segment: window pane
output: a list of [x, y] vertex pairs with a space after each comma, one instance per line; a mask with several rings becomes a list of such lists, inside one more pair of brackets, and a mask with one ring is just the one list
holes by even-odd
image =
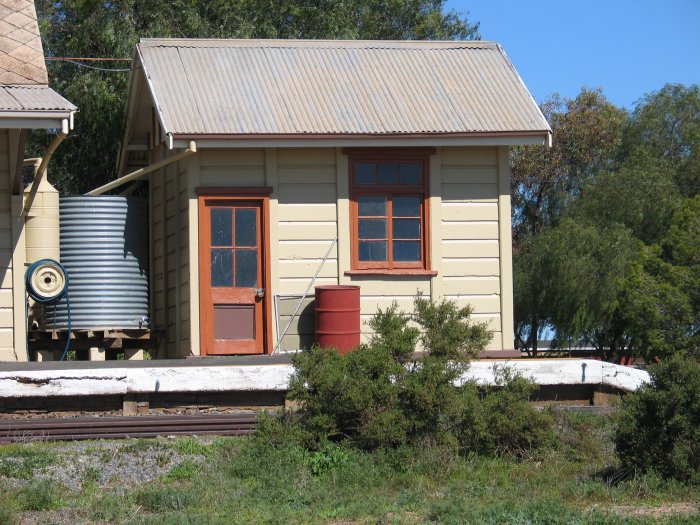
[[232, 249], [211, 249], [211, 287], [229, 287], [233, 285], [233, 268]]
[[394, 163], [383, 163], [379, 165], [379, 184], [388, 185], [394, 185], [398, 183], [399, 179], [399, 168], [398, 164]]
[[359, 239], [387, 239], [387, 223], [386, 219], [359, 219]]
[[232, 246], [232, 210], [229, 208], [210, 208], [211, 216], [211, 246]]
[[257, 250], [243, 249], [236, 249], [236, 287], [253, 288], [257, 286]]
[[387, 241], [359, 241], [359, 261], [387, 261]]
[[377, 184], [376, 163], [357, 163], [355, 166], [355, 175], [357, 184]]
[[370, 216], [379, 217], [385, 217], [387, 214], [387, 197], [383, 196], [360, 196], [358, 199], [358, 215], [362, 217]]
[[400, 166], [400, 183], [403, 185], [417, 185], [421, 183], [421, 167], [420, 163], [402, 163]]
[[394, 219], [392, 224], [393, 228], [393, 239], [420, 239], [420, 219]]
[[256, 226], [257, 210], [255, 209], [238, 208], [236, 211], [236, 223], [235, 228], [236, 246], [244, 246], [253, 247], [257, 246], [257, 235]]
[[421, 200], [419, 196], [401, 196], [395, 195], [392, 200], [393, 204], [393, 215], [397, 217], [420, 217], [420, 204]]
[[393, 258], [395, 261], [406, 262], [413, 262], [420, 261], [420, 241], [393, 241]]

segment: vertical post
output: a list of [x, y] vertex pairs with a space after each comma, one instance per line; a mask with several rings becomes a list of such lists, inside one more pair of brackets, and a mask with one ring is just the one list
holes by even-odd
[[[270, 264], [270, 281], [268, 285], [270, 289], [266, 291], [266, 301], [273, 302], [279, 287], [279, 233], [278, 226], [279, 222], [278, 199], [278, 148], [266, 148], [264, 166], [266, 186], [271, 187], [272, 191], [268, 203], [268, 217], [262, 217], [269, 221], [267, 228]], [[278, 337], [278, 311], [274, 304], [271, 313], [277, 319], [268, 319], [271, 326], [271, 341], [266, 342], [265, 354], [272, 352]]]
[[351, 270], [350, 210], [349, 195], [349, 170], [348, 157], [342, 153], [342, 148], [336, 148], [336, 213], [337, 233], [338, 239], [336, 247], [337, 253], [337, 262], [338, 284], [345, 285], [352, 284], [351, 278], [345, 275], [345, 271]]
[[510, 183], [509, 146], [500, 146], [498, 150], [498, 179], [499, 195], [498, 199], [499, 227], [500, 292], [501, 304], [501, 324], [502, 346], [504, 350], [514, 350], [514, 312], [512, 256], [512, 235], [511, 212]]
[[442, 271], [442, 152], [442, 148], [437, 148], [435, 153], [430, 157], [429, 164], [429, 172], [428, 203], [430, 224], [426, 225], [429, 233], [430, 253], [431, 268], [426, 269], [438, 271], [438, 275], [431, 277], [431, 299], [435, 301], [440, 299], [444, 294], [444, 289]]

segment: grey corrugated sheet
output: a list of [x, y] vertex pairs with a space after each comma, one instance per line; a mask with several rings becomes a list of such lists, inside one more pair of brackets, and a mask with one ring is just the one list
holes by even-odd
[[176, 134], [416, 134], [549, 132], [550, 128], [501, 47], [494, 42], [368, 41], [237, 40], [143, 39], [137, 47], [166, 132]]
[[0, 111], [76, 111], [77, 107], [72, 104], [47, 86], [0, 86]]

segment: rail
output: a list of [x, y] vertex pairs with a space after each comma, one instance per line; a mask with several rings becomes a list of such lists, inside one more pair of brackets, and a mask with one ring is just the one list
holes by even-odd
[[234, 413], [230, 414], [151, 416], [95, 417], [24, 419], [0, 420], [0, 443], [36, 441], [63, 441], [103, 439], [148, 438], [163, 436], [204, 435], [246, 435], [254, 433], [258, 419], [255, 413]]

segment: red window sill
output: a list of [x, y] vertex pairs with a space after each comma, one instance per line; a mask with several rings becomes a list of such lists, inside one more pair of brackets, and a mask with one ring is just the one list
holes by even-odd
[[403, 275], [426, 276], [438, 276], [438, 271], [418, 269], [403, 268], [401, 269], [363, 269], [349, 270], [344, 272], [344, 275], [348, 276], [359, 275]]

